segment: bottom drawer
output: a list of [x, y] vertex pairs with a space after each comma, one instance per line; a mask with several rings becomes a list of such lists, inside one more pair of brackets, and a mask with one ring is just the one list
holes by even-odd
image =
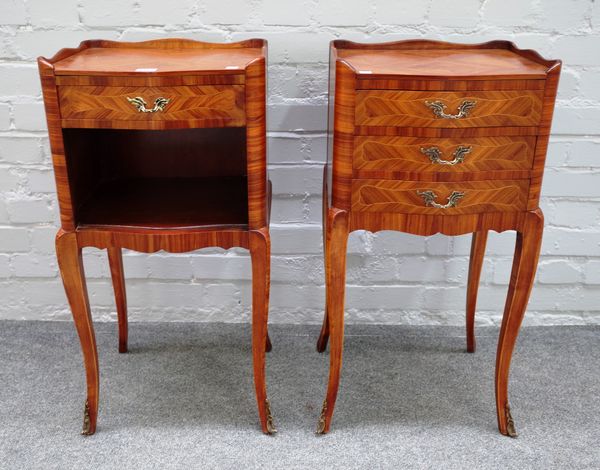
[[352, 210], [367, 212], [392, 212], [410, 214], [454, 215], [490, 212], [501, 212], [522, 211], [526, 210], [528, 192], [529, 188], [529, 180], [507, 180], [442, 183], [416, 182], [360, 179], [352, 181]]

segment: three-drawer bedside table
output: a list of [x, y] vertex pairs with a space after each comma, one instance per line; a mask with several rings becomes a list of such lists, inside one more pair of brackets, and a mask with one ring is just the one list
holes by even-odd
[[275, 432], [265, 385], [265, 352], [270, 349], [267, 327], [270, 277], [270, 251], [269, 220], [271, 192], [266, 170], [266, 40], [254, 39], [232, 44], [215, 44], [179, 39], [169, 39], [135, 43], [95, 40], [82, 42], [77, 49], [63, 49], [50, 59], [38, 58], [60, 209], [61, 228], [55, 241], [60, 270], [82, 348], [87, 381], [83, 434], [93, 434], [96, 430], [99, 390], [98, 358], [82, 260], [82, 246], [107, 249], [117, 307], [120, 352], [127, 352], [127, 310], [122, 255], [123, 248], [144, 252], [164, 251], [178, 253], [209, 247], [241, 247], [250, 249], [252, 268], [252, 344], [256, 398], [263, 433]]
[[332, 42], [330, 52], [329, 133], [328, 158], [324, 176], [324, 233], [326, 277], [326, 312], [317, 348], [322, 353], [330, 340], [330, 368], [327, 394], [318, 424], [318, 433], [329, 432], [339, 384], [343, 345], [346, 252], [348, 233], [359, 229], [371, 231], [394, 230], [420, 235], [442, 234], [451, 235], [473, 233], [467, 292], [467, 351], [475, 350], [474, 321], [477, 292], [488, 231], [516, 230], [517, 236], [513, 266], [498, 344], [495, 378], [495, 387], [498, 427], [502, 434], [516, 436], [508, 400], [508, 379], [511, 357], [530, 293], [537, 265], [543, 229], [543, 216], [538, 204], [551, 123], [561, 65], [561, 61], [545, 60], [534, 51], [519, 49], [510, 42], [496, 41], [475, 45], [468, 45], [422, 40], [377, 44], [361, 44], [339, 40]]

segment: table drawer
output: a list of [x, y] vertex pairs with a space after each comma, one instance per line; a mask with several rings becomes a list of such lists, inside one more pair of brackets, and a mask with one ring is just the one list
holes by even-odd
[[441, 128], [489, 127], [508, 126], [537, 126], [540, 120], [542, 105], [542, 91], [531, 90], [462, 92], [413, 91], [368, 90], [357, 90], [356, 95], [356, 103], [355, 124], [362, 126], [432, 127]]
[[490, 212], [509, 212], [526, 210], [529, 185], [529, 180], [505, 180], [446, 183], [393, 181], [387, 180], [353, 180], [352, 185], [352, 211], [381, 212], [389, 212], [409, 214], [454, 215]]
[[61, 115], [64, 127], [156, 128], [171, 127], [186, 127], [190, 126], [205, 127], [245, 126], [244, 97], [244, 85], [213, 85], [209, 86], [142, 87], [58, 86]]
[[356, 178], [367, 177], [370, 172], [378, 177], [394, 178], [394, 172], [437, 173], [459, 173], [489, 171], [531, 170], [536, 140], [535, 136], [512, 136], [465, 138], [386, 137], [364, 136], [356, 136], [354, 142], [353, 166]]

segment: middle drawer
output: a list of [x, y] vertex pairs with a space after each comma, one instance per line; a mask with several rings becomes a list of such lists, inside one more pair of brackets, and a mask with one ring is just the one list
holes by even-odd
[[503, 171], [524, 172], [531, 170], [536, 140], [536, 136], [513, 136], [452, 138], [402, 137], [356, 136], [354, 142], [353, 164], [354, 178], [379, 178], [390, 179], [403, 178], [418, 179], [419, 175], [428, 174], [428, 179], [435, 173], [463, 175], [476, 172], [499, 172]]

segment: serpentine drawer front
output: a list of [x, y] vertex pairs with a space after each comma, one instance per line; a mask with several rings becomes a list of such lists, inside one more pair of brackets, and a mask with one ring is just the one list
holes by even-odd
[[428, 92], [419, 91], [359, 90], [356, 94], [356, 125], [370, 126], [429, 127], [452, 128], [514, 126], [535, 126], [540, 122], [542, 99], [542, 91], [500, 91], [448, 92], [444, 91]]
[[271, 186], [267, 176], [266, 145], [266, 40], [254, 39], [226, 44], [179, 39], [166, 39], [142, 42], [84, 41], [77, 48], [60, 50], [53, 58], [38, 58], [62, 225], [55, 240], [59, 268], [82, 348], [87, 383], [82, 434], [95, 433], [99, 407], [99, 365], [81, 249], [90, 246], [106, 249], [116, 300], [119, 353], [128, 351], [128, 331], [126, 290], [122, 256], [122, 248], [147, 253], [161, 251], [180, 253], [216, 246], [226, 249], [237, 247], [249, 249], [252, 267], [252, 350], [255, 390], [260, 430], [271, 435], [275, 430], [266, 388], [265, 354], [271, 348], [267, 330], [270, 269], [270, 238], [269, 229]]
[[62, 86], [58, 87], [63, 127], [153, 128], [167, 126], [169, 122], [193, 124], [195, 126], [208, 127], [241, 126], [245, 125], [244, 98], [244, 85], [210, 85], [204, 86], [152, 87], [126, 87]]
[[[347, 234], [356, 230], [393, 230], [424, 236], [440, 233], [447, 235], [473, 234], [467, 286], [466, 330], [467, 351], [475, 352], [474, 320], [478, 286], [488, 231], [517, 231], [515, 257], [499, 340], [495, 378], [496, 404], [498, 427], [502, 434], [516, 436], [516, 431], [508, 400], [508, 370], [516, 339], [535, 274], [543, 227], [543, 216], [538, 204], [561, 62], [544, 59], [534, 51], [518, 49], [514, 44], [504, 41], [470, 45], [421, 40], [366, 45], [337, 39], [330, 49], [328, 156], [324, 172], [323, 208], [326, 285], [325, 316], [317, 348], [322, 353], [330, 342], [330, 370], [327, 391], [317, 429], [319, 433], [329, 432], [336, 400], [342, 362]], [[373, 309], [377, 309], [377, 298], [372, 298]], [[400, 299], [397, 315], [403, 315]]]

